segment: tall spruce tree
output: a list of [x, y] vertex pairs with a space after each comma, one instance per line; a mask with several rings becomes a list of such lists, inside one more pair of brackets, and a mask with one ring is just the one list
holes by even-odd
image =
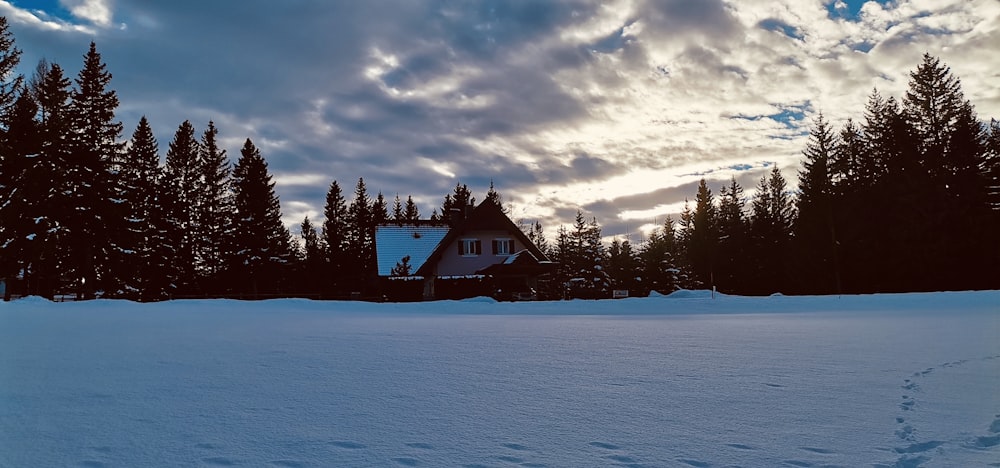
[[196, 240], [200, 231], [198, 223], [199, 204], [202, 200], [201, 181], [200, 147], [194, 127], [189, 121], [184, 121], [177, 129], [172, 140], [169, 144], [163, 169], [163, 183], [161, 187], [162, 206], [166, 224], [166, 228], [163, 237], [164, 247], [172, 253], [167, 274], [173, 289], [170, 294], [192, 294], [200, 292], [196, 280], [197, 249]]
[[234, 209], [231, 183], [231, 167], [225, 150], [219, 147], [217, 140], [219, 131], [211, 120], [201, 138], [197, 166], [200, 176], [196, 180], [200, 195], [198, 203], [194, 206], [197, 232], [195, 239], [196, 273], [200, 280], [206, 283], [207, 289], [218, 289], [224, 281], [225, 260], [231, 253], [235, 233], [230, 214]]
[[714, 275], [719, 237], [718, 224], [718, 215], [712, 192], [708, 187], [705, 179], [700, 179], [695, 204], [695, 208], [686, 238], [687, 246], [690, 257], [692, 272], [700, 283], [714, 287]]
[[[376, 197], [372, 204], [372, 225], [376, 226], [384, 224], [389, 220], [389, 216], [387, 203], [382, 193], [379, 191]], [[374, 239], [374, 227], [371, 234]]]
[[6, 17], [0, 16], [0, 116], [6, 116], [10, 114], [10, 108], [18, 98], [21, 93], [21, 87], [23, 83], [23, 76], [15, 73], [20, 61], [22, 51], [16, 47], [16, 42], [13, 34], [9, 29], [9, 25]]
[[778, 167], [774, 165], [769, 173], [762, 176], [752, 203], [752, 214], [750, 222], [751, 248], [751, 270], [748, 279], [750, 292], [754, 294], [766, 294], [780, 291], [786, 288], [788, 279], [786, 268], [789, 253], [788, 249], [792, 234], [794, 217], [794, 208], [793, 201], [788, 193], [787, 184]]
[[795, 277], [802, 291], [812, 293], [838, 293], [842, 291], [837, 248], [838, 243], [834, 209], [839, 200], [835, 198], [832, 166], [839, 143], [836, 135], [821, 112], [810, 130], [810, 135], [805, 147], [803, 166], [799, 173], [799, 195], [797, 199], [797, 216], [795, 224], [796, 249], [794, 257], [799, 260], [798, 271]]
[[[36, 159], [40, 150], [39, 127], [35, 117], [39, 109], [29, 89], [22, 87], [19, 96], [4, 118], [4, 130], [0, 152], [0, 219], [4, 220], [0, 225], [0, 277], [10, 279], [25, 277], [25, 270], [29, 264], [31, 248], [36, 243], [28, 236], [35, 232], [35, 218], [31, 217], [34, 205], [41, 201], [37, 197], [40, 193], [38, 186], [45, 186], [27, 178], [34, 172], [32, 159]], [[12, 285], [5, 289], [5, 300], [9, 300], [14, 289]]]
[[662, 226], [652, 230], [639, 252], [642, 283], [645, 291], [656, 291], [663, 294], [668, 294], [680, 288], [690, 288], [690, 280], [677, 262], [679, 247], [676, 234], [675, 223], [671, 216], [667, 216]]
[[391, 214], [391, 219], [398, 224], [402, 224], [404, 220], [404, 215], [402, 203], [398, 194], [398, 192], [394, 199]]
[[121, 255], [120, 238], [125, 229], [122, 223], [124, 209], [119, 176], [124, 145], [119, 141], [123, 128], [122, 122], [115, 121], [115, 111], [119, 104], [116, 92], [108, 87], [112, 77], [96, 49], [96, 43], [91, 43], [71, 96], [70, 112], [73, 131], [72, 156], [66, 169], [68, 187], [74, 199], [71, 203], [74, 211], [67, 221], [70, 235], [67, 239], [70, 271], [79, 297], [92, 297], [102, 286], [100, 282], [102, 275], [116, 275], [105, 270], [107, 258]]
[[434, 219], [438, 219], [442, 221], [451, 221], [455, 214], [464, 219], [465, 211], [470, 207], [475, 206], [475, 198], [466, 184], [457, 183], [452, 193], [446, 195], [442, 204], [438, 218], [431, 217]]
[[280, 291], [284, 266], [289, 262], [291, 255], [290, 234], [281, 222], [280, 201], [274, 191], [274, 184], [266, 162], [252, 141], [248, 137], [241, 150], [241, 155], [233, 170], [234, 209], [232, 221], [237, 234], [230, 263], [236, 276], [244, 281], [243, 291], [256, 296], [261, 293], [274, 293]]
[[121, 176], [125, 209], [125, 233], [123, 237], [121, 263], [115, 269], [114, 283], [118, 286], [114, 293], [119, 296], [142, 301], [162, 299], [168, 288], [162, 281], [164, 252], [161, 248], [161, 231], [164, 227], [160, 216], [159, 201], [159, 146], [147, 119], [144, 115], [140, 120], [125, 151], [125, 161], [122, 167]]
[[408, 196], [405, 206], [403, 215], [403, 219], [407, 221], [416, 221], [420, 219], [420, 215], [419, 210], [416, 204], [413, 200], [412, 196]]
[[66, 244], [69, 234], [71, 212], [73, 208], [72, 186], [68, 175], [73, 148], [73, 124], [70, 105], [71, 84], [59, 65], [41, 62], [32, 81], [32, 92], [38, 105], [38, 154], [23, 176], [26, 181], [50, 181], [46, 184], [31, 183], [23, 187], [26, 209], [21, 213], [33, 222], [23, 236], [31, 241], [26, 250], [26, 271], [27, 293], [51, 298], [59, 289], [66, 269], [64, 264], [68, 251]]
[[321, 231], [321, 238], [325, 249], [326, 263], [329, 269], [329, 281], [328, 288], [329, 292], [337, 292], [341, 287], [342, 280], [351, 274], [348, 270], [349, 262], [349, 256], [347, 240], [350, 227], [350, 222], [347, 205], [340, 186], [335, 179], [331, 184], [327, 192], [324, 210], [324, 220]]
[[724, 186], [720, 191], [718, 214], [718, 247], [715, 255], [716, 271], [715, 279], [719, 289], [729, 292], [742, 292], [740, 278], [747, 261], [746, 256], [749, 226], [745, 211], [745, 203], [744, 190], [733, 176], [728, 186]]
[[368, 194], [363, 178], [359, 178], [355, 188], [354, 198], [348, 207], [347, 216], [349, 223], [346, 239], [346, 249], [348, 253], [347, 264], [352, 276], [358, 280], [354, 283], [354, 288], [360, 288], [365, 285], [365, 281], [375, 271], [373, 238], [375, 225], [373, 215], [372, 202]]

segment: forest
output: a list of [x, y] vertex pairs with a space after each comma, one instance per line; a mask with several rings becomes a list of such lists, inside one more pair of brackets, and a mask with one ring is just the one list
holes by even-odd
[[[4, 18], [0, 17], [0, 279], [7, 281], [6, 295], [89, 298], [101, 297], [148, 301], [190, 297], [308, 297], [313, 298], [384, 297], [375, 270], [374, 231], [378, 224], [422, 220], [413, 198], [387, 200], [380, 192], [373, 196], [360, 178], [349, 195], [335, 179], [329, 186], [322, 220], [303, 219], [296, 237], [283, 225], [274, 182], [260, 150], [247, 138], [234, 164], [218, 143], [219, 131], [211, 120], [200, 133], [189, 120], [178, 125], [161, 165], [160, 146], [146, 117], [141, 118], [128, 140], [123, 140], [124, 125], [114, 119], [119, 100], [110, 85], [112, 76], [92, 41], [74, 81], [59, 64], [40, 62], [29, 77], [15, 74], [21, 54]], [[548, 235], [539, 222], [521, 222], [523, 231], [560, 267], [539, 282], [539, 298], [610, 297], [612, 289], [628, 289], [631, 295], [710, 287], [729, 294], [832, 294], [1000, 288], [1000, 122], [982, 122], [948, 67], [928, 54], [910, 75], [908, 91], [899, 99], [874, 91], [858, 116], [836, 129], [820, 113], [812, 122], [794, 190], [774, 164], [748, 197], [734, 178], [715, 195], [703, 179], [692, 202], [635, 245], [617, 238], [605, 243], [598, 220], [578, 211], [574, 224]], [[459, 182], [429, 218], [445, 221], [452, 208], [476, 204], [470, 189]], [[491, 186], [486, 196], [502, 206], [501, 195]]]

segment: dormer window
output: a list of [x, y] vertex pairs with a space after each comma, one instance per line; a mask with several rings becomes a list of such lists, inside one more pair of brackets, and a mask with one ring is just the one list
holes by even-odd
[[501, 238], [493, 240], [492, 245], [492, 250], [494, 255], [508, 255], [512, 254], [514, 249], [513, 240], [504, 238]]
[[459, 255], [464, 256], [476, 256], [481, 255], [482, 251], [481, 242], [479, 239], [460, 239], [458, 245]]

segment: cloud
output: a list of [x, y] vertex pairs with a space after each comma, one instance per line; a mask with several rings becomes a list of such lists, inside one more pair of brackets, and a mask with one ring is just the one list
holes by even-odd
[[[223, 1], [112, 2], [78, 1], [64, 4], [67, 11], [34, 12], [0, 0], [0, 13], [9, 16], [28, 71], [43, 56], [75, 71], [90, 39], [95, 39], [111, 73], [122, 104], [118, 112], [129, 136], [140, 115], [148, 115], [164, 152], [176, 126], [187, 118], [201, 128], [213, 119], [233, 160], [247, 136], [260, 146], [276, 178], [287, 224], [307, 213], [321, 213], [328, 182], [336, 178], [349, 194], [358, 178], [363, 176], [371, 192], [414, 197], [426, 216], [459, 181], [470, 185], [481, 200], [491, 179], [522, 218], [542, 220], [550, 234], [582, 208], [608, 225], [606, 233], [659, 219], [678, 208], [700, 176], [719, 187], [734, 174], [750, 193], [768, 161], [776, 164], [793, 184], [810, 121], [820, 110], [836, 126], [849, 117], [859, 118], [871, 89], [899, 97], [924, 51], [940, 56], [962, 80], [963, 90], [983, 118], [1000, 117], [1000, 57], [990, 53], [1000, 41], [1000, 1], [921, 0], [843, 5], [793, 0], [766, 2], [655, 0], [482, 1], [478, 2], [383, 0], [368, 2], [304, 2], [275, 14], [271, 0], [244, 0], [236, 7]], [[116, 22], [128, 23], [127, 29], [108, 27]]]
[[60, 4], [69, 10], [71, 14], [78, 18], [89, 21], [101, 27], [107, 27], [111, 25], [112, 17], [112, 12], [110, 0], [59, 0]]

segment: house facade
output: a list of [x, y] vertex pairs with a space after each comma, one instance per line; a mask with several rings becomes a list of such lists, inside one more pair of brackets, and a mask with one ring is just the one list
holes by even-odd
[[376, 254], [378, 262], [378, 273], [389, 296], [400, 294], [396, 299], [455, 299], [485, 295], [506, 299], [522, 299], [531, 297], [539, 276], [552, 272], [556, 267], [504, 213], [502, 209], [489, 199], [474, 208], [470, 207], [463, 213], [452, 213], [452, 219], [447, 222], [420, 221], [415, 223], [382, 225], [376, 229]]

